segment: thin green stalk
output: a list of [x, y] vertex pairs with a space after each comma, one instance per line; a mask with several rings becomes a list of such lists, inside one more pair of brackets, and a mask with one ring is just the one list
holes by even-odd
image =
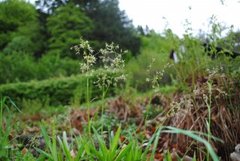
[[90, 108], [89, 110], [90, 106], [90, 100], [89, 96], [90, 98], [89, 93], [89, 77], [87, 74], [87, 80], [86, 87], [87, 85], [86, 94], [86, 98], [88, 113], [88, 121], [90, 118]]
[[87, 108], [87, 113], [88, 117], [87, 115], [88, 119], [88, 132], [90, 136], [91, 133], [91, 125], [90, 121], [91, 123], [90, 118], [90, 96], [89, 91], [90, 93], [89, 86], [89, 75], [87, 75], [87, 87], [86, 91], [87, 89], [86, 94]]
[[105, 97], [105, 87], [103, 85], [103, 89], [102, 92], [103, 90], [102, 95], [101, 101], [102, 100], [101, 112], [101, 116], [103, 116], [103, 101]]
[[[101, 97], [102, 102], [103, 102], [109, 89], [109, 86], [107, 86], [106, 90], [104, 86], [103, 85], [102, 95], [102, 99]], [[104, 110], [102, 105], [101, 110], [101, 115], [102, 117], [103, 113]]]
[[[208, 142], [210, 142], [211, 136], [210, 138], [211, 134], [211, 111], [212, 97], [212, 87], [211, 83], [207, 82], [209, 91], [209, 103], [206, 99], [206, 102], [208, 110], [208, 120], [207, 124], [208, 138]], [[209, 150], [207, 153], [207, 160], [209, 161], [210, 159]]]
[[3, 108], [5, 100], [5, 98], [2, 98], [0, 102], [0, 119], [1, 127], [0, 125], [1, 129], [3, 125]]

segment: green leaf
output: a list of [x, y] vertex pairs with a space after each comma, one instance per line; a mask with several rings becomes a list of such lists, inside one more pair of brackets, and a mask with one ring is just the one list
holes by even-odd
[[121, 126], [119, 126], [116, 132], [112, 141], [111, 142], [110, 149], [111, 153], [115, 152], [117, 148], [119, 142], [121, 130]]
[[53, 160], [54, 160], [51, 154], [48, 153], [38, 148], [35, 148], [37, 152], [39, 152], [41, 154], [45, 155], [48, 159]]
[[63, 135], [63, 142], [60, 137], [56, 137], [58, 138], [58, 141], [62, 149], [65, 154], [66, 158], [68, 161], [72, 161], [73, 160], [71, 156], [70, 150], [67, 142], [66, 132], [64, 130]]
[[207, 149], [209, 153], [214, 161], [219, 161], [219, 159], [212, 147], [206, 140], [193, 133], [192, 131], [184, 130], [169, 126], [167, 126], [163, 128], [170, 129], [167, 131], [162, 131], [164, 132], [171, 133], [182, 134], [190, 137], [199, 142], [203, 143]]
[[115, 161], [121, 161], [125, 156], [126, 158], [126, 154], [131, 154], [131, 149], [133, 145], [132, 141], [131, 143], [130, 143], [125, 147], [121, 149], [116, 158]]

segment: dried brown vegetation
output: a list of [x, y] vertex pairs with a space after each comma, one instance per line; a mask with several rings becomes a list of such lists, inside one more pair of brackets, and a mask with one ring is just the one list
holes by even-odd
[[136, 122], [139, 123], [140, 123], [143, 118], [142, 114], [143, 108], [143, 106], [139, 103], [137, 103], [137, 104], [132, 101], [128, 99], [126, 99], [120, 96], [120, 97], [117, 98], [108, 102], [108, 107], [107, 112], [111, 115], [113, 115], [120, 120], [127, 121], [131, 118], [136, 118]]
[[72, 109], [69, 116], [71, 126], [74, 130], [77, 134], [78, 133], [82, 132], [83, 128], [83, 125], [87, 124], [87, 123], [89, 120], [90, 119], [94, 117], [94, 116], [97, 112], [97, 110], [95, 109], [87, 109], [89, 110], [83, 109]]
[[[240, 103], [240, 95], [239, 91], [240, 87], [240, 83], [232, 81], [232, 80], [224, 75], [218, 75], [214, 74], [207, 77], [199, 78], [193, 87], [193, 92], [189, 94], [177, 93], [173, 98], [173, 100], [169, 108], [155, 118], [155, 125], [173, 126], [182, 129], [201, 132], [207, 134], [208, 132], [207, 123], [209, 115], [208, 107], [210, 107], [211, 113], [210, 120], [211, 134], [223, 140], [223, 142], [211, 140], [210, 142], [220, 157], [225, 160], [229, 160], [229, 155], [233, 150], [235, 145], [240, 142], [240, 111], [239, 107]], [[179, 154], [187, 154], [193, 156], [196, 152], [198, 160], [203, 160], [207, 156], [203, 150], [204, 146], [184, 135], [166, 134], [162, 134], [159, 143], [159, 151], [162, 152], [168, 149], [175, 151]]]

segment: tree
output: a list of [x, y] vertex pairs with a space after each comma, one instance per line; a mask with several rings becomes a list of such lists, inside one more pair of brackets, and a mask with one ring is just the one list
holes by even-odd
[[240, 54], [240, 31], [235, 31], [237, 32], [231, 31], [230, 30], [226, 37], [224, 37], [221, 41], [221, 46], [222, 46], [228, 49], [233, 50], [236, 52], [239, 52]]
[[93, 20], [94, 24], [95, 27], [92, 36], [91, 34], [91, 38], [93, 41], [94, 39], [97, 44], [97, 46], [103, 46], [103, 44], [101, 43], [108, 42], [114, 42], [118, 44], [123, 48], [128, 49], [133, 53], [135, 54], [139, 52], [140, 44], [140, 39], [137, 34], [137, 32], [134, 28], [131, 21], [129, 20], [124, 11], [121, 11], [118, 6], [118, 0], [105, 0], [103, 1], [97, 0], [95, 1], [90, 1], [89, 3], [85, 3], [84, 9], [88, 16]]
[[123, 49], [128, 49], [135, 54], [139, 52], [140, 44], [140, 39], [138, 35], [137, 31], [133, 26], [131, 21], [129, 20], [124, 11], [121, 11], [118, 6], [118, 0], [72, 0], [41, 0], [37, 1], [37, 5], [43, 12], [47, 12], [51, 15], [56, 11], [63, 6], [67, 4], [75, 5], [74, 10], [78, 9], [83, 12], [92, 20], [93, 24], [93, 32], [88, 33], [88, 39], [90, 39], [93, 44], [94, 48], [99, 48], [104, 47], [105, 42], [114, 42], [120, 45]]
[[38, 42], [40, 36], [39, 32], [39, 28], [36, 9], [35, 9], [33, 5], [24, 1], [18, 0], [5, 0], [7, 1], [0, 2], [0, 50], [2, 50], [8, 53], [10, 53], [21, 50], [23, 52], [29, 52], [33, 53], [37, 51], [39, 46], [42, 43]]
[[80, 37], [86, 38], [88, 34], [92, 31], [93, 27], [92, 21], [82, 12], [80, 8], [72, 3], [66, 3], [68, 4], [59, 7], [48, 17], [47, 22], [47, 27], [50, 34], [49, 45], [49, 53], [58, 53], [62, 56], [66, 56], [74, 52], [71, 52], [70, 48], [74, 45], [79, 43]]

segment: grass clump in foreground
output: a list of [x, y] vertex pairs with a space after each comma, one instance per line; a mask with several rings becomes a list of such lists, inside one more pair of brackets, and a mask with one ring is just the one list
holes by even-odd
[[[74, 138], [68, 138], [66, 132], [63, 132], [62, 138], [57, 136], [53, 133], [52, 140], [48, 135], [45, 128], [42, 127], [41, 130], [44, 138], [46, 142], [46, 151], [39, 149], [36, 150], [48, 159], [54, 161], [62, 161], [66, 160], [71, 161], [88, 160], [111, 161], [127, 161], [150, 160], [154, 160], [157, 148], [158, 141], [161, 133], [169, 133], [182, 134], [190, 137], [199, 142], [203, 143], [210, 154], [211, 158], [215, 161], [219, 160], [216, 154], [210, 144], [206, 140], [199, 136], [199, 133], [194, 132], [171, 127], [163, 127], [159, 128], [156, 132], [151, 138], [147, 144], [146, 148], [144, 150], [139, 144], [132, 136], [130, 140], [121, 140], [121, 126], [119, 126], [117, 130], [114, 134], [110, 133], [108, 137], [104, 138], [99, 134], [97, 130], [93, 128], [93, 134], [89, 137], [81, 136]], [[166, 152], [165, 159], [172, 160], [173, 155]], [[176, 153], [174, 157], [181, 159]], [[69, 144], [69, 139], [73, 140]], [[193, 161], [197, 159], [192, 158]], [[58, 143], [61, 146], [57, 146]]]

